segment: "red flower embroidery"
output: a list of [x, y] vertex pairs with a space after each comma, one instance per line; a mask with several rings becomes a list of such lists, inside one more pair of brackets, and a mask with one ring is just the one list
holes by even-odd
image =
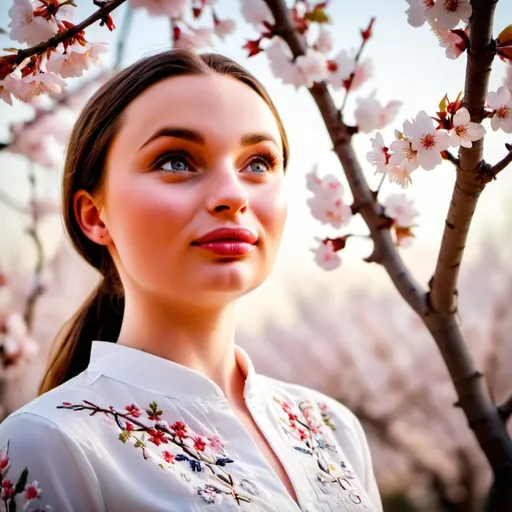
[[130, 415], [136, 418], [140, 417], [140, 409], [134, 404], [132, 404], [127, 406], [126, 405], [125, 409], [128, 413]]
[[33, 500], [39, 498], [41, 495], [41, 490], [38, 486], [38, 482], [34, 481], [32, 484], [28, 485], [25, 489], [25, 498], [28, 500]]
[[171, 429], [175, 432], [176, 436], [181, 439], [185, 439], [188, 437], [186, 425], [182, 422], [178, 421], [171, 425]]
[[148, 429], [149, 438], [149, 442], [151, 442], [158, 446], [163, 443], [166, 444], [168, 443], [168, 439], [165, 437], [165, 433], [163, 431], [152, 428]]
[[199, 451], [204, 451], [206, 447], [206, 442], [199, 436], [194, 439], [194, 448]]
[[2, 482], [2, 489], [1, 496], [3, 500], [7, 500], [13, 497], [14, 495], [14, 488], [13, 484], [10, 480], [6, 479], [5, 478]]
[[164, 460], [168, 463], [173, 464], [175, 463], [174, 458], [175, 460], [175, 455], [172, 453], [166, 450], [165, 449], [162, 453], [162, 456]]

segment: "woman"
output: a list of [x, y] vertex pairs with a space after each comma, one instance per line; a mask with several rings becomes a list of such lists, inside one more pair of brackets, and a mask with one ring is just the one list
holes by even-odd
[[289, 148], [281, 121], [265, 90], [247, 71], [226, 57], [175, 50], [143, 59], [112, 78], [88, 101], [71, 134], [63, 181], [63, 211], [67, 231], [77, 251], [103, 275], [101, 283], [58, 337], [38, 398], [10, 416], [0, 425], [2, 497], [9, 511], [24, 505], [28, 511], [48, 506], [57, 511], [187, 511], [208, 510], [287, 511], [382, 510], [367, 443], [359, 422], [345, 407], [318, 392], [257, 375], [247, 354], [234, 343], [235, 300], [260, 285], [271, 271], [287, 213], [283, 183]]

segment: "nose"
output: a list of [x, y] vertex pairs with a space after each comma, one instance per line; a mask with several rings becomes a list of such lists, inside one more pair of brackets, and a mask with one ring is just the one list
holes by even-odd
[[226, 166], [216, 172], [212, 172], [208, 193], [207, 206], [208, 211], [213, 215], [217, 215], [222, 214], [232, 216], [245, 213], [247, 210], [249, 202], [248, 191], [241, 181], [237, 171], [231, 167]]

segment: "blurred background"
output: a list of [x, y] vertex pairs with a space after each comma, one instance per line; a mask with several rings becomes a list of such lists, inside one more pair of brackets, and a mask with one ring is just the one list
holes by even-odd
[[[319, 173], [343, 176], [320, 116], [307, 90], [284, 85], [272, 75], [264, 53], [248, 59], [242, 45], [259, 35], [241, 19], [237, 0], [217, 0], [219, 16], [236, 20], [237, 32], [215, 45], [215, 49], [238, 60], [261, 80], [275, 102], [287, 128], [291, 144], [291, 158], [287, 178], [290, 212], [280, 255], [269, 281], [239, 303], [239, 344], [248, 351], [260, 372], [317, 389], [343, 402], [359, 416], [368, 435], [386, 511], [479, 511], [490, 475], [460, 411], [453, 406], [455, 394], [434, 342], [394, 289], [382, 268], [362, 261], [371, 251], [370, 241], [351, 238], [340, 268], [330, 273], [316, 266], [311, 248], [316, 246], [315, 237], [335, 236], [339, 233], [320, 225], [309, 213], [305, 175], [317, 164]], [[121, 64], [122, 68], [141, 57], [170, 47], [170, 22], [137, 9], [127, 21], [127, 4], [112, 13], [118, 29], [112, 33], [96, 24], [87, 29], [87, 40], [110, 43], [101, 67], [92, 68], [80, 78], [69, 79], [66, 100], [39, 101], [33, 105], [0, 103], [0, 242], [0, 353], [3, 363], [0, 379], [1, 400], [5, 414], [34, 398], [54, 336], [94, 286], [99, 276], [72, 251], [64, 234], [58, 208], [62, 162], [67, 135], [82, 104], [112, 69], [122, 40]], [[376, 17], [373, 35], [363, 54], [373, 61], [373, 77], [349, 97], [345, 120], [352, 122], [356, 99], [374, 92], [383, 104], [395, 99], [404, 103], [395, 122], [382, 132], [390, 141], [394, 129], [423, 109], [433, 115], [446, 92], [453, 101], [464, 85], [465, 57], [449, 61], [426, 25], [416, 29], [407, 24], [405, 0], [331, 0], [329, 9], [336, 50], [358, 48], [361, 29], [366, 27], [371, 16]], [[503, 399], [512, 388], [511, 354], [509, 301], [512, 297], [512, 282], [509, 201], [512, 197], [512, 168], [488, 186], [480, 201], [469, 238], [460, 286], [461, 316], [464, 334], [496, 400]], [[419, 215], [414, 244], [400, 252], [419, 282], [426, 284], [432, 275], [454, 180], [453, 166], [446, 163], [431, 172], [416, 170], [407, 195], [414, 199]], [[505, 133], [491, 133], [486, 137], [485, 157], [491, 164], [505, 156]], [[371, 150], [370, 136], [360, 133], [353, 141], [371, 186], [379, 184], [364, 156]], [[499, 2], [496, 12], [495, 35], [512, 21], [512, 3]], [[503, 82], [507, 66], [496, 60], [489, 89], [496, 90]], [[79, 1], [74, 22], [82, 20], [96, 9], [91, 1]], [[10, 0], [0, 5], [0, 28], [7, 29]], [[355, 218], [349, 232], [366, 234], [365, 225]], [[386, 182], [381, 197], [401, 190]], [[14, 44], [1, 33], [3, 48]], [[333, 93], [339, 106], [343, 100], [343, 92]], [[41, 113], [51, 104], [51, 113]]]

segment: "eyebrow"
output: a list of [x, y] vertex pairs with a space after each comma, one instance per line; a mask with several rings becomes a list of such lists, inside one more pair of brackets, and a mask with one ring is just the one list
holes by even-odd
[[[152, 136], [143, 143], [139, 149], [141, 149], [158, 138], [163, 137], [173, 137], [189, 141], [201, 145], [206, 145], [206, 140], [204, 136], [195, 130], [179, 127], [165, 127], [155, 132]], [[270, 142], [279, 147], [279, 145], [274, 137], [267, 133], [263, 132], [256, 132], [243, 135], [240, 142], [243, 147], [248, 146], [255, 145], [262, 142]]]

